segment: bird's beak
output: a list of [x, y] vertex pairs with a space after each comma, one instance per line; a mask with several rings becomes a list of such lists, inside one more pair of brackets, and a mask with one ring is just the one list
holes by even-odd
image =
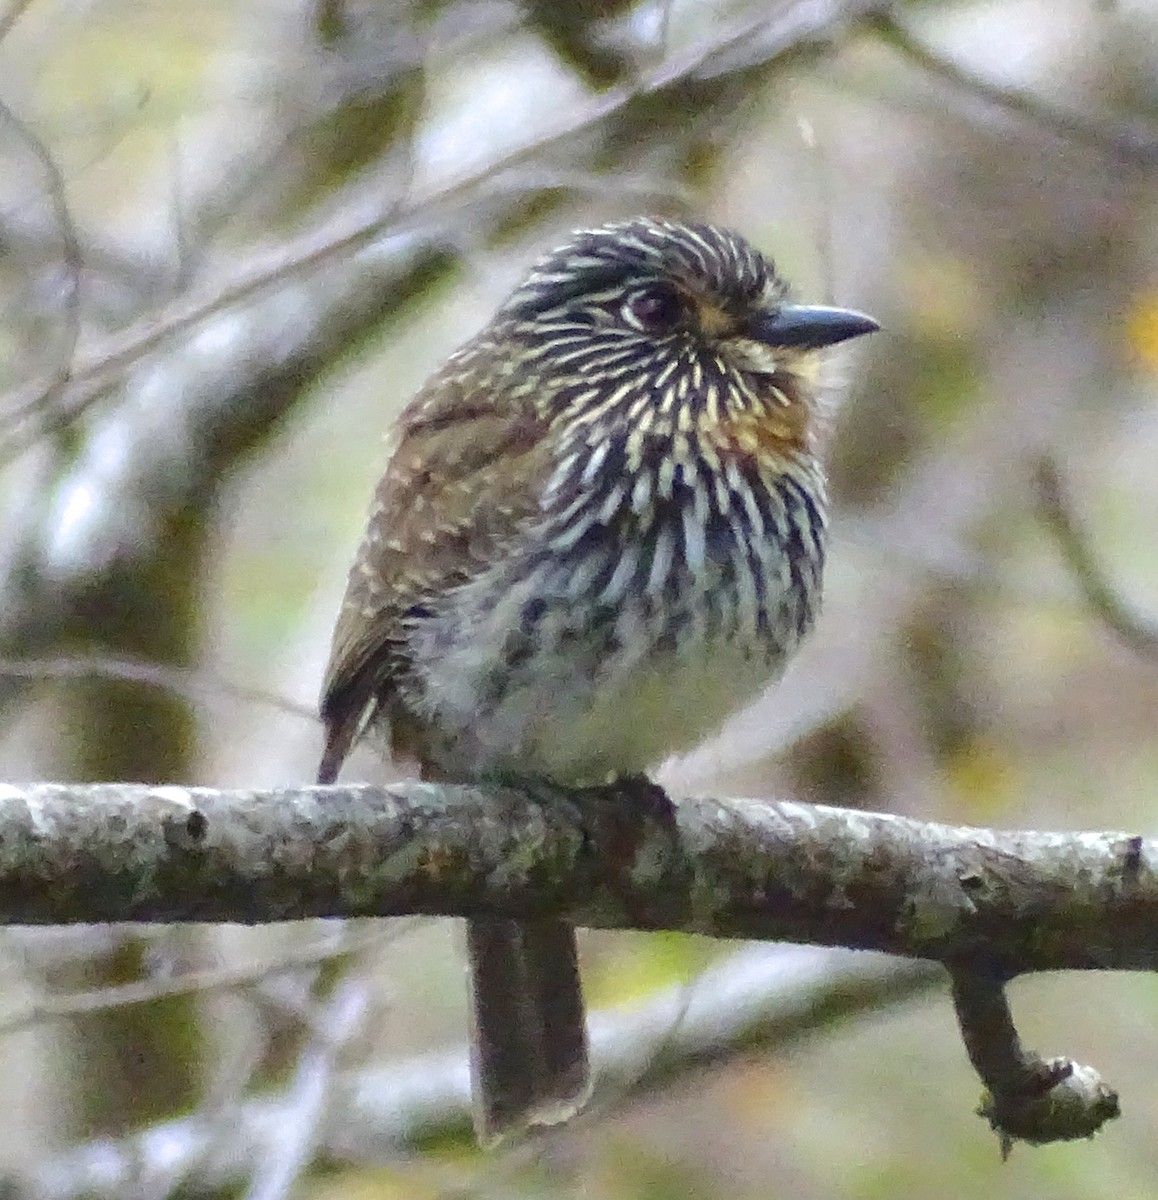
[[879, 329], [879, 323], [869, 316], [855, 311], [832, 307], [782, 304], [776, 310], [757, 313], [750, 322], [747, 333], [755, 340], [773, 347], [791, 347], [803, 349], [817, 349], [870, 333]]

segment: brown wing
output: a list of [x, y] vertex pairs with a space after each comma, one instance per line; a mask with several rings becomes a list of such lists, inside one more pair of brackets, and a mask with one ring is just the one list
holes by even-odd
[[365, 534], [354, 561], [333, 638], [320, 704], [327, 739], [318, 774], [319, 783], [332, 782], [364, 726], [381, 706], [391, 707], [409, 665], [403, 623], [423, 606], [468, 580], [500, 556], [525, 519], [536, 510], [539, 486], [549, 467], [543, 425], [530, 400], [504, 395], [499, 374], [479, 367], [487, 356], [478, 349], [457, 354], [419, 393], [398, 419], [395, 449], [377, 489]]

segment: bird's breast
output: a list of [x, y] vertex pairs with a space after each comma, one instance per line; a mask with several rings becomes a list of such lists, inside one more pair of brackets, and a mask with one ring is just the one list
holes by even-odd
[[415, 634], [412, 656], [421, 678], [422, 706], [430, 726], [438, 729], [448, 769], [473, 775], [491, 772], [544, 776], [571, 783], [600, 781], [608, 775], [640, 772], [700, 742], [777, 678], [813, 620], [819, 604], [824, 550], [824, 494], [819, 469], [766, 473], [755, 462], [695, 452], [644, 455], [642, 465], [629, 470], [632, 448], [624, 441], [607, 443], [595, 458], [563, 459], [545, 489], [541, 516], [505, 558], [466, 586]]

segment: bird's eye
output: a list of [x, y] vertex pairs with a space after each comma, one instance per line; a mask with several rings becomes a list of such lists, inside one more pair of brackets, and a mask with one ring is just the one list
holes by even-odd
[[684, 312], [683, 300], [675, 289], [664, 285], [654, 285], [632, 293], [624, 305], [623, 314], [626, 321], [633, 326], [649, 334], [668, 333], [679, 324]]

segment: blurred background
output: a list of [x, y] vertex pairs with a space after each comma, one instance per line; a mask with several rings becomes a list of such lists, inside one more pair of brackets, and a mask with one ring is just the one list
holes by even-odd
[[[0, 773], [6, 779], [177, 781], [236, 788], [311, 780], [320, 743], [313, 711], [331, 628], [393, 415], [444, 356], [479, 327], [532, 260], [573, 227], [642, 212], [698, 215], [736, 228], [773, 256], [801, 299], [863, 307], [885, 330], [833, 362], [830, 465], [836, 508], [826, 612], [813, 642], [781, 685], [661, 777], [675, 792], [786, 797], [998, 826], [1154, 828], [1158, 776], [1158, 4], [1151, 0], [943, 0], [893, 5], [853, 0], [104, 0], [10, 0], [0, 11]], [[585, 975], [615, 1070], [578, 1122], [494, 1156], [475, 1151], [463, 1102], [464, 975], [453, 922], [392, 921], [240, 928], [0, 930], [0, 1182], [11, 1197], [318, 1197], [567, 1196], [635, 1200], [687, 1197], [1153, 1197], [1158, 1166], [1158, 987], [1147, 977], [1072, 975], [1021, 980], [1011, 994], [1027, 1044], [1096, 1064], [1122, 1093], [1124, 1116], [1092, 1143], [1017, 1152], [1001, 1165], [943, 986], [900, 963], [666, 935], [598, 934], [585, 938]], [[389, 766], [362, 751], [347, 778], [389, 779]]]

